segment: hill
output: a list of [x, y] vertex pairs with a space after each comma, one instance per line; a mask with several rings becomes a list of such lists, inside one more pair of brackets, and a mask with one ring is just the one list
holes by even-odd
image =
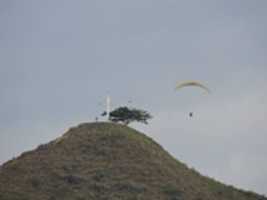
[[122, 125], [110, 123], [85, 123], [73, 128], [68, 131], [61, 137], [47, 144], [41, 145], [36, 149], [32, 151], [26, 152], [17, 158], [9, 161], [1, 166], [0, 171], [0, 200], [84, 200], [196, 200], [267, 200], [264, 196], [258, 195], [252, 192], [242, 191], [231, 186], [227, 186], [214, 180], [203, 176], [194, 170], [190, 169], [184, 164], [178, 161], [166, 152], [163, 148], [148, 137], [131, 128]]

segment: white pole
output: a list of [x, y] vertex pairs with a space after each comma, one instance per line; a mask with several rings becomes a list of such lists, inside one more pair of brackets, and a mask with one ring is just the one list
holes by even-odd
[[107, 119], [108, 122], [110, 114], [111, 106], [111, 100], [109, 96], [107, 96], [106, 101], [106, 107]]

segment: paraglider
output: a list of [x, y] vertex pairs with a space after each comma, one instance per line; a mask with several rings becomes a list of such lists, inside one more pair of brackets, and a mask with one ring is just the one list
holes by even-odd
[[[211, 93], [210, 92], [210, 89], [203, 84], [197, 81], [185, 81], [177, 83], [175, 90], [177, 90], [181, 89], [185, 87], [197, 87], [201, 89], [207, 94]], [[193, 117], [193, 112], [190, 112], [189, 115], [190, 118]]]

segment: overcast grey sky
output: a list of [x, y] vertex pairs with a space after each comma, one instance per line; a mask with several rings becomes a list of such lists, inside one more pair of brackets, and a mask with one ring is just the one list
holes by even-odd
[[[126, 104], [131, 99], [133, 106], [150, 111], [154, 118], [148, 126], [134, 125], [138, 129], [144, 131], [158, 142], [175, 157], [204, 174], [226, 183], [257, 192], [267, 194], [267, 70], [267, 0], [204, 0], [200, 1], [194, 0], [134, 0], [100, 0], [96, 1], [76, 0], [0, 0], [0, 164], [21, 153], [58, 137], [70, 127], [82, 122], [91, 121], [104, 110], [104, 98], [109, 93], [112, 98], [113, 107]], [[200, 80], [212, 89], [212, 95], [203, 95], [200, 90], [190, 88], [175, 92], [174, 88], [177, 81], [189, 79]], [[194, 117], [189, 119], [188, 114], [194, 111]]]

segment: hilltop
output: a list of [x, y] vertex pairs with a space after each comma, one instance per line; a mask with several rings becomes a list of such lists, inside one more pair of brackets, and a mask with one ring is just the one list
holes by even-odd
[[66, 132], [63, 136], [47, 144], [41, 145], [36, 149], [32, 151], [26, 152], [17, 158], [7, 162], [0, 167], [0, 200], [56, 200], [60, 199], [69, 200], [181, 200], [267, 200], [267, 198], [254, 193], [237, 189], [231, 186], [227, 186], [212, 179], [200, 175], [197, 171], [190, 169], [184, 164], [175, 159], [158, 144], [145, 135], [133, 129], [123, 125], [99, 122], [100, 123], [85, 123], [72, 128]]

